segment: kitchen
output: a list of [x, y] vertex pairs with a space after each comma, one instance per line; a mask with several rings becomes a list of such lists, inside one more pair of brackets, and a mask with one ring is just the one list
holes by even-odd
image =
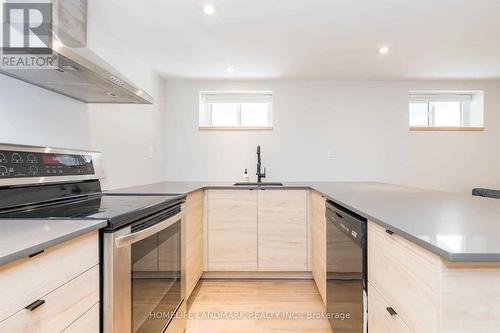
[[[0, 114], [2, 119], [0, 168], [0, 289], [0, 332], [244, 332], [309, 332], [497, 332], [500, 328], [500, 265], [499, 230], [500, 144], [500, 2], [495, 0], [465, 1], [239, 1], [74, 1], [54, 1], [52, 11], [71, 20], [53, 20], [62, 41], [65, 33], [81, 41], [78, 47], [55, 44], [52, 50], [58, 55], [59, 70], [50, 69], [51, 79], [34, 82], [33, 69], [0, 69]], [[72, 85], [68, 78], [98, 64], [90, 83]], [[73, 56], [82, 49], [89, 50], [99, 58]], [[104, 81], [108, 90], [93, 95]], [[136, 100], [119, 101], [134, 91]], [[109, 71], [115, 79], [101, 77]]]

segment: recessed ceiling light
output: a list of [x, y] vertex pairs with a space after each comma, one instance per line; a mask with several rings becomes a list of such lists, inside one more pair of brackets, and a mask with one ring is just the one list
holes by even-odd
[[383, 46], [379, 48], [379, 53], [382, 54], [387, 54], [389, 51], [389, 47], [387, 46]]
[[227, 69], [226, 67], [226, 71], [230, 73], [234, 73], [235, 71], [236, 70], [232, 67], [228, 67]]
[[215, 13], [215, 9], [214, 6], [210, 5], [205, 5], [203, 8], [204, 13], [207, 15], [213, 15]]

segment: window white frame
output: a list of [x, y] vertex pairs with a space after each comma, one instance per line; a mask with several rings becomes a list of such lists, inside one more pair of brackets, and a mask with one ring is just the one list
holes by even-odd
[[[199, 119], [199, 129], [216, 130], [273, 130], [273, 116], [274, 106], [273, 93], [270, 91], [201, 91], [200, 94]], [[212, 104], [218, 101], [225, 103], [232, 103], [237, 104], [237, 124], [234, 126], [214, 126], [212, 119]], [[264, 126], [243, 126], [241, 112], [243, 103], [267, 103], [267, 124]]]
[[[414, 103], [426, 104], [427, 108], [427, 125], [423, 126], [416, 126], [409, 124], [411, 130], [460, 130], [469, 131], [484, 130], [483, 119], [480, 124], [471, 124], [466, 121], [465, 110], [465, 105], [466, 103], [469, 116], [472, 112], [480, 114], [481, 119], [483, 118], [483, 91], [409, 91], [409, 106]], [[437, 102], [460, 102], [460, 126], [435, 126], [435, 103]], [[474, 106], [472, 104], [480, 104]]]
[[[424, 127], [435, 127], [435, 105], [434, 103], [438, 101], [428, 101], [426, 102], [410, 102], [413, 103], [419, 103], [426, 104], [427, 110], [427, 125], [423, 126]], [[464, 122], [464, 102], [460, 102], [460, 123], [459, 127], [465, 127]], [[455, 102], [459, 102], [459, 101], [453, 101]]]

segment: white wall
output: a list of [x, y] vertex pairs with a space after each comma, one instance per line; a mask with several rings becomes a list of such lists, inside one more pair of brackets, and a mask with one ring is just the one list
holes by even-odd
[[164, 92], [164, 81], [147, 64], [146, 60], [134, 58], [134, 45], [124, 37], [113, 33], [113, 27], [107, 26], [106, 11], [100, 10], [101, 1], [91, 0], [89, 6], [88, 40], [90, 48], [109, 62], [132, 81], [155, 97], [155, 105], [132, 105], [86, 104], [8, 77], [0, 74], [0, 142], [100, 150], [104, 154], [106, 177], [102, 186], [106, 189], [156, 182], [164, 180]]
[[[499, 156], [500, 130], [500, 83], [495, 81], [433, 82], [414, 81], [382, 82], [336, 82], [330, 81], [252, 82], [168, 81], [166, 85], [166, 176], [168, 180], [239, 180], [244, 168], [248, 168], [252, 176], [255, 172], [255, 146], [262, 145], [263, 160], [270, 180], [334, 180], [338, 181], [359, 180], [379, 181], [469, 193], [474, 186], [500, 187], [500, 160]], [[485, 132], [410, 132], [408, 128], [407, 91], [427, 89], [485, 90]], [[274, 90], [274, 131], [199, 131], [197, 127], [199, 90]], [[327, 151], [334, 149], [335, 157], [333, 161], [327, 159]]]
[[0, 74], [0, 142], [5, 143], [63, 147], [88, 149], [90, 145], [89, 122], [86, 105], [77, 101]]
[[138, 105], [89, 105], [91, 138], [93, 148], [104, 153], [104, 165], [107, 177], [102, 182], [104, 189], [110, 189], [157, 182], [164, 180], [164, 138], [163, 134], [164, 126], [164, 110], [162, 106], [162, 98], [160, 92], [163, 87], [163, 80], [157, 77], [151, 79], [154, 86], [146, 89], [155, 99], [155, 104], [146, 106]]
[[92, 148], [103, 152], [106, 178], [102, 183], [105, 189], [109, 189], [158, 182], [164, 180], [164, 115], [164, 96], [165, 92], [164, 81], [148, 65], [146, 59], [136, 58], [132, 41], [116, 32], [106, 19], [107, 11], [99, 7], [106, 4], [97, 0], [91, 0], [89, 6], [88, 43], [90, 48], [114, 67], [133, 83], [154, 97], [154, 105], [131, 105], [89, 104], [90, 130]]
[[[130, 105], [86, 104], [8, 77], [0, 74], [0, 142], [8, 143], [102, 150], [105, 163], [106, 178], [102, 182], [105, 189], [157, 182], [164, 180], [164, 96], [164, 81], [150, 70], [139, 67], [146, 80], [140, 82], [145, 89], [155, 97], [155, 105]], [[154, 156], [149, 158], [151, 148]]]
[[0, 74], [0, 142], [5, 143], [77, 148], [88, 149], [90, 145], [89, 127], [87, 110], [84, 104], [63, 96], [37, 87]]

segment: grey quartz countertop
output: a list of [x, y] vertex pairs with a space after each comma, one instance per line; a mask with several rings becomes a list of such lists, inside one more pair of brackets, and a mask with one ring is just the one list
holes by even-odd
[[[329, 199], [354, 211], [364, 217], [423, 247], [449, 261], [478, 262], [500, 262], [500, 200], [466, 195], [372, 182], [285, 182], [283, 188], [309, 188], [319, 192]], [[189, 193], [200, 189], [215, 188], [243, 188], [232, 186], [233, 182], [163, 182], [153, 184], [114, 190], [108, 192], [161, 194], [172, 193]]]
[[136, 186], [124, 188], [109, 190], [104, 193], [116, 193], [139, 194], [187, 194], [196, 191], [200, 189], [209, 188], [238, 188], [240, 187], [233, 186], [234, 182], [176, 182], [166, 181], [168, 182], [163, 182], [151, 184]]
[[0, 219], [0, 265], [22, 258], [41, 251], [70, 239], [77, 237], [86, 233], [106, 226], [107, 220], [80, 220], [68, 219], [64, 220], [48, 219], [32, 219], [28, 220], [20, 219]]

